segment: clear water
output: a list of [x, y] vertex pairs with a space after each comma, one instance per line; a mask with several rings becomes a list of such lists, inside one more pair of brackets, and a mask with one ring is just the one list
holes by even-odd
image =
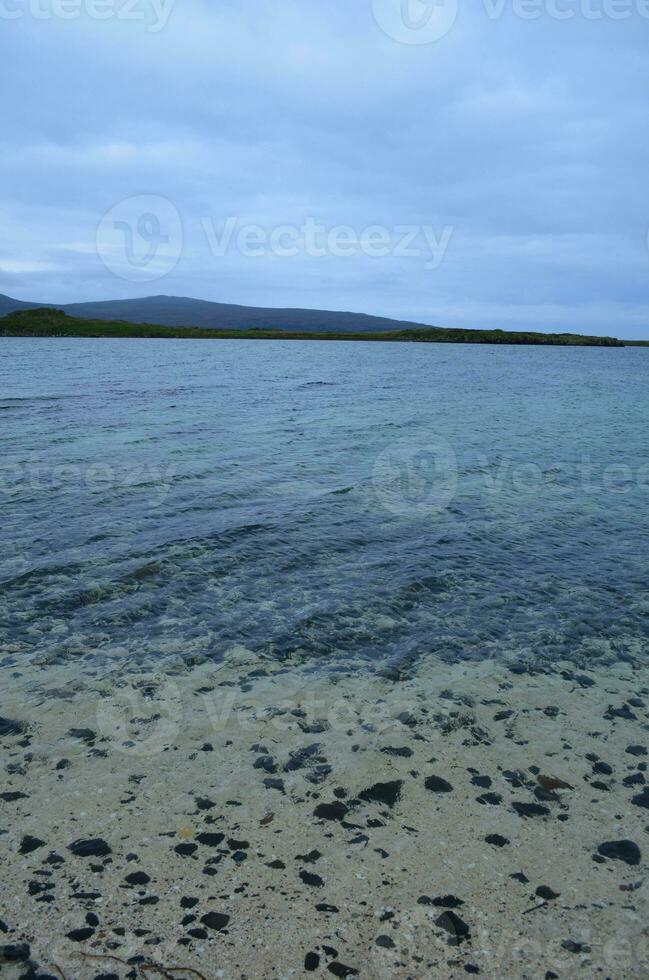
[[649, 642], [649, 350], [329, 343], [36, 340], [0, 340], [0, 494], [2, 510], [0, 566], [0, 663], [93, 661], [119, 654], [130, 661], [220, 659], [232, 645], [325, 669], [410, 666], [430, 653], [449, 659], [520, 657], [532, 662], [615, 660], [647, 654]]

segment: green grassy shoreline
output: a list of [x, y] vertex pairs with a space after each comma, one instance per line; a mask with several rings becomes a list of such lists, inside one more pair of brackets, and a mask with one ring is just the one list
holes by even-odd
[[548, 334], [529, 332], [508, 332], [497, 330], [479, 330], [440, 328], [436, 327], [371, 333], [319, 333], [255, 329], [247, 330], [232, 330], [166, 327], [150, 324], [133, 324], [122, 321], [92, 320], [71, 317], [59, 310], [45, 308], [12, 313], [0, 318], [0, 335], [5, 337], [80, 338], [221, 340], [225, 339], [260, 340], [343, 341], [487, 344], [624, 347], [626, 342], [610, 337], [592, 337], [573, 334]]

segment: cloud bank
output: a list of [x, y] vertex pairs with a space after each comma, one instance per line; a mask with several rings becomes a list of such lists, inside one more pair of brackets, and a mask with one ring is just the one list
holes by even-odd
[[[332, 0], [319, 4], [288, 0], [0, 0], [0, 62], [3, 76], [0, 142], [0, 290], [18, 298], [60, 303], [163, 293], [253, 305], [345, 309], [444, 325], [560, 330], [649, 338], [649, 101], [649, 4], [638, 0]], [[314, 251], [302, 231], [313, 224], [322, 229]], [[237, 227], [226, 248], [221, 247], [228, 227]], [[404, 228], [415, 233], [404, 252]]]

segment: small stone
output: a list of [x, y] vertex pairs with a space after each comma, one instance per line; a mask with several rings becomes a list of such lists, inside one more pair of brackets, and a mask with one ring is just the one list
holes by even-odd
[[492, 779], [488, 776], [475, 775], [471, 780], [472, 784], [480, 788], [485, 789], [490, 789], [492, 785]]
[[613, 770], [611, 766], [605, 762], [599, 761], [593, 765], [593, 772], [600, 775], [605, 775], [609, 776], [613, 774]]
[[561, 947], [574, 954], [586, 953], [590, 952], [590, 947], [582, 943], [571, 940], [562, 941]]
[[68, 848], [75, 856], [84, 858], [91, 857], [101, 857], [111, 854], [112, 850], [108, 844], [102, 839], [96, 839], [84, 840], [80, 839], [67, 846]]
[[557, 893], [552, 889], [548, 886], [541, 886], [536, 889], [536, 895], [540, 898], [546, 901], [552, 901], [557, 899], [560, 897], [560, 893]]
[[201, 921], [209, 928], [216, 931], [222, 931], [228, 924], [230, 920], [230, 915], [213, 912], [209, 912], [201, 918]]
[[216, 804], [208, 798], [197, 797], [195, 801], [197, 808], [201, 811], [207, 811], [215, 807]]
[[141, 871], [134, 872], [126, 876], [125, 881], [130, 885], [135, 886], [148, 884], [151, 880], [147, 873]]
[[338, 978], [345, 978], [351, 976], [358, 975], [358, 970], [337, 961], [334, 961], [328, 965], [328, 971]]
[[446, 911], [435, 921], [435, 925], [444, 930], [450, 935], [449, 944], [456, 947], [469, 938], [470, 932], [468, 925], [458, 916], [453, 911]]
[[632, 712], [627, 704], [625, 704], [620, 708], [614, 708], [610, 704], [603, 718], [610, 720], [618, 718], [625, 720], [637, 720], [637, 716]]
[[76, 942], [85, 942], [94, 935], [94, 929], [90, 927], [86, 927], [84, 928], [76, 929], [66, 934], [69, 939]]
[[503, 799], [501, 795], [497, 793], [492, 792], [486, 793], [477, 798], [477, 802], [482, 805], [497, 806], [501, 804]]
[[548, 808], [540, 804], [515, 802], [511, 805], [515, 811], [520, 817], [525, 819], [540, 816], [547, 816], [550, 812]]
[[425, 781], [425, 788], [430, 791], [436, 793], [449, 793], [453, 791], [453, 786], [443, 778], [434, 775], [426, 778]]
[[629, 865], [634, 866], [639, 864], [641, 860], [641, 853], [639, 847], [634, 842], [627, 840], [613, 842], [605, 842], [598, 847], [598, 853], [603, 857], [621, 861]]
[[299, 872], [299, 876], [304, 883], [311, 887], [315, 887], [320, 888], [324, 887], [324, 880], [316, 874], [310, 873], [304, 870]]
[[644, 808], [649, 809], [649, 786], [643, 790], [643, 792], [633, 797], [631, 802], [635, 805]]
[[26, 943], [11, 944], [0, 945], [0, 962], [23, 962], [29, 960], [31, 953], [30, 946]]
[[324, 803], [320, 804], [314, 809], [314, 814], [317, 818], [332, 821], [342, 821], [348, 813], [348, 807], [340, 801], [330, 803]]
[[374, 802], [382, 804], [392, 808], [400, 800], [403, 783], [402, 779], [386, 783], [377, 783], [373, 786], [363, 791], [359, 794], [359, 798], [366, 802]]
[[390, 756], [404, 758], [410, 758], [413, 754], [413, 750], [408, 747], [385, 747], [380, 751]]
[[215, 848], [220, 846], [226, 836], [222, 833], [201, 833], [197, 835], [196, 839], [201, 845]]

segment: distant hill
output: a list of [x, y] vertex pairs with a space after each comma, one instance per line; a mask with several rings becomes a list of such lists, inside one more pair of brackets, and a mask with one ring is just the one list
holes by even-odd
[[19, 310], [33, 309], [43, 305], [43, 304], [28, 303], [13, 299], [0, 293], [0, 317]]
[[[262, 308], [217, 303], [189, 298], [159, 295], [145, 298], [69, 304], [57, 307], [76, 317], [136, 323], [146, 323], [172, 327], [230, 330], [248, 330], [255, 329], [309, 332], [357, 332], [362, 333], [426, 327], [428, 325], [363, 314], [303, 309], [284, 309]], [[6, 296], [0, 296], [0, 315], [19, 310], [55, 305], [50, 303], [23, 303]]]
[[342, 332], [284, 331], [252, 329], [242, 330], [209, 330], [193, 327], [169, 327], [156, 324], [133, 324], [122, 321], [77, 318], [55, 308], [21, 309], [0, 318], [0, 336], [29, 337], [57, 337], [173, 339], [218, 340], [233, 338], [249, 341], [264, 340], [354, 341], [440, 343], [470, 343], [512, 345], [610, 346], [623, 347], [623, 343], [617, 339], [564, 334], [549, 334], [437, 328], [433, 327], [371, 332]]

